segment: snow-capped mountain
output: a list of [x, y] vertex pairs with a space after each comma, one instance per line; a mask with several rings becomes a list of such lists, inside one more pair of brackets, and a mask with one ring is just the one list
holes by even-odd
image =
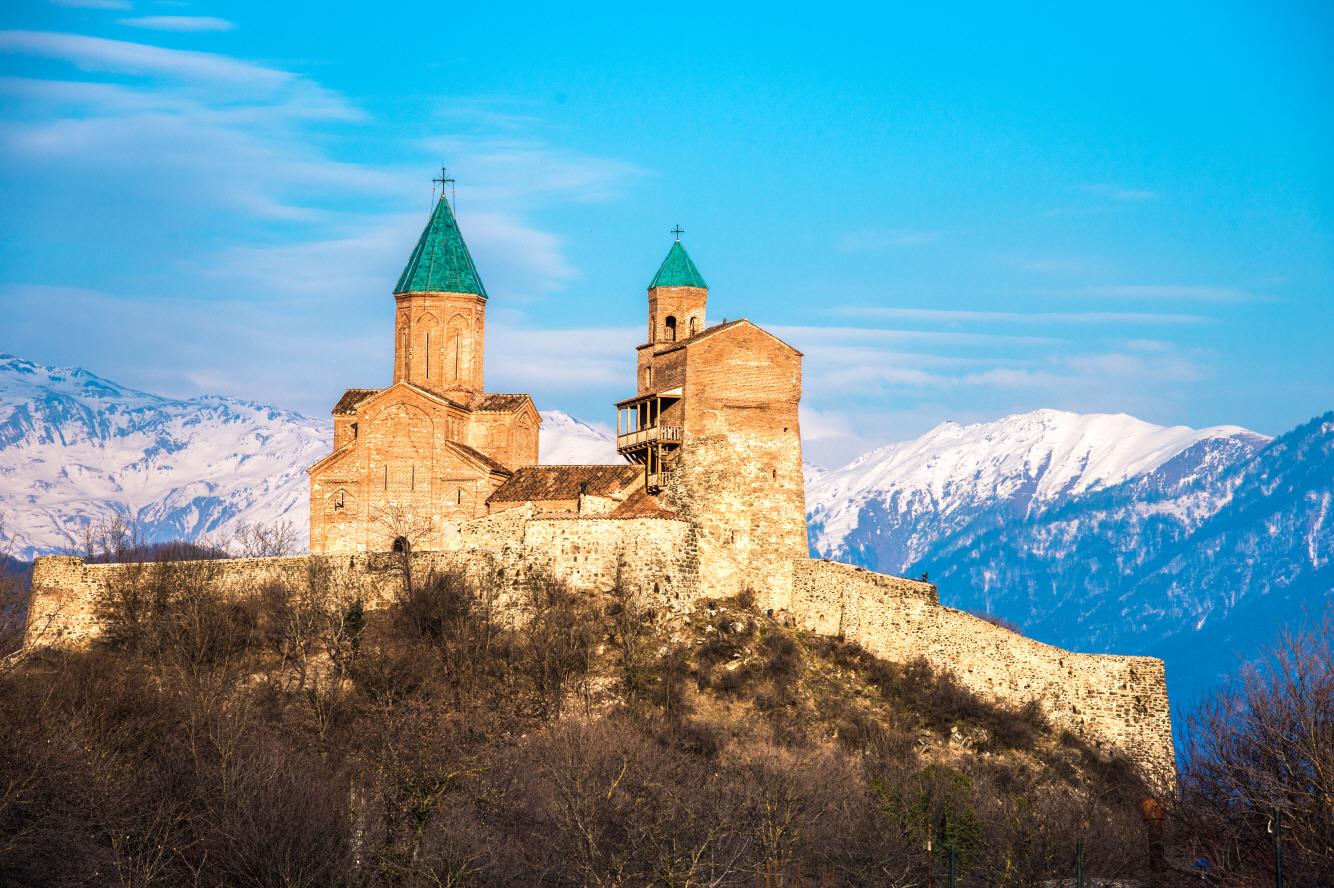
[[[291, 521], [304, 544], [308, 526], [308, 481], [304, 468], [329, 451], [331, 422], [247, 401], [211, 396], [178, 400], [130, 389], [78, 368], [52, 368], [9, 355], [0, 355], [0, 507], [7, 533], [14, 536], [13, 555], [22, 558], [77, 549], [81, 529], [115, 513], [132, 519], [149, 541], [227, 537], [238, 524]], [[539, 445], [543, 462], [618, 462], [611, 433], [580, 422], [559, 411], [545, 411]]]
[[580, 421], [559, 410], [541, 411], [542, 422], [539, 435], [539, 462], [548, 465], [574, 465], [619, 464], [625, 461], [617, 452], [614, 433], [608, 428]]
[[1028, 518], [1066, 498], [1119, 483], [1155, 469], [1201, 442], [1210, 442], [1196, 452], [1204, 464], [1240, 449], [1248, 452], [1269, 439], [1233, 425], [1200, 430], [1154, 425], [1124, 414], [1081, 414], [1052, 410], [1041, 410], [968, 426], [946, 421], [915, 440], [892, 444], [870, 452], [842, 468], [808, 479], [807, 504], [814, 552], [826, 557], [854, 557], [859, 563], [897, 573], [916, 561], [938, 540], [967, 526], [983, 512], [994, 512], [1006, 518]]
[[1197, 430], [1153, 426], [1125, 416], [1086, 416], [1040, 411], [975, 426], [942, 425], [917, 440], [880, 449], [811, 483], [812, 548], [820, 554], [907, 576], [927, 573], [948, 605], [1002, 615], [1040, 640], [1084, 651], [1150, 654], [1166, 659], [1173, 696], [1186, 700], [1234, 669], [1304, 614], [1317, 618], [1334, 595], [1334, 515], [1334, 414], [1323, 416], [1274, 440], [1234, 427]]

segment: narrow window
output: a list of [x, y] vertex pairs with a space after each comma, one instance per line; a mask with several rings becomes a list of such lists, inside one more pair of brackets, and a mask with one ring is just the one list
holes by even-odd
[[676, 341], [677, 337], [677, 322], [675, 316], [668, 316], [665, 321], [667, 338], [670, 341]]
[[689, 335], [692, 336], [696, 335], [699, 331], [700, 322], [698, 316], [690, 318], [689, 327]]
[[456, 333], [454, 337], [454, 358], [453, 377], [456, 382], [459, 379], [461, 362], [461, 339], [460, 334]]
[[459, 488], [456, 492], [456, 504], [461, 506], [463, 499], [463, 489]]
[[386, 463], [383, 468], [383, 487], [386, 491], [388, 487], [388, 467]]
[[335, 495], [334, 506], [335, 511], [343, 510], [345, 506], [345, 491], [340, 489]]
[[415, 464], [411, 466], [410, 483], [410, 489], [415, 491]]
[[425, 333], [425, 378], [429, 379], [430, 377], [431, 336], [430, 332]]

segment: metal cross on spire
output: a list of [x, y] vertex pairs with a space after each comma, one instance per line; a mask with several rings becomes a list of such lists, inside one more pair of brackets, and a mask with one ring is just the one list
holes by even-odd
[[455, 181], [453, 178], [448, 176], [446, 167], [442, 164], [439, 177], [432, 180], [435, 184], [440, 184], [440, 195], [443, 200], [446, 186], [450, 186], [451, 197], [450, 204], [455, 206], [456, 212], [456, 201], [453, 188]]
[[680, 235], [686, 231], [677, 224], [670, 232], [674, 234], [676, 242], [680, 242]]

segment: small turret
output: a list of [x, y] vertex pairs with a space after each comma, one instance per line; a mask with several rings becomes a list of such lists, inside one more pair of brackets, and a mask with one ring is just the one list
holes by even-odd
[[679, 237], [683, 230], [678, 227], [672, 230], [677, 238], [648, 287], [649, 319], [649, 344], [673, 342], [686, 338], [704, 330], [706, 326], [707, 284], [682, 244]]

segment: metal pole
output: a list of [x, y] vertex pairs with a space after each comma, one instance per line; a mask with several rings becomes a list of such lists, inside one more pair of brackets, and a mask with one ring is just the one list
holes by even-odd
[[949, 849], [948, 866], [948, 888], [955, 888], [956, 870], [956, 848], [952, 845]]
[[1084, 844], [1083, 840], [1078, 840], [1076, 848], [1076, 888], [1084, 888]]

